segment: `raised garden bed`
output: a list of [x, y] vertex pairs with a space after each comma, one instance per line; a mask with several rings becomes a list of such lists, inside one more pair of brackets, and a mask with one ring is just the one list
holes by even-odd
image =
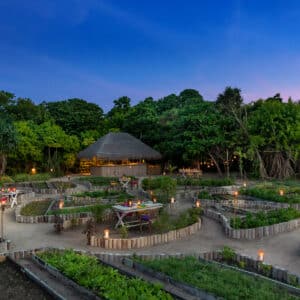
[[[167, 280], [174, 280], [179, 283], [183, 283], [182, 288], [185, 288], [191, 292], [194, 292], [197, 296], [201, 295], [201, 290], [203, 295], [203, 291], [225, 299], [248, 299], [259, 300], [272, 299], [276, 300], [287, 299], [300, 299], [296, 295], [292, 294], [289, 289], [285, 289], [281, 286], [269, 280], [243, 273], [238, 270], [227, 268], [221, 265], [211, 263], [202, 261], [192, 256], [181, 258], [174, 258], [170, 257], [165, 259], [153, 260], [137, 260], [143, 265], [153, 270], [151, 274]], [[201, 289], [198, 295], [196, 289]], [[161, 272], [155, 274], [153, 271]]]
[[21, 208], [20, 214], [24, 216], [38, 216], [45, 215], [52, 201], [53, 200], [42, 200], [38, 201], [33, 201], [27, 204]]
[[131, 278], [121, 274], [117, 270], [105, 265], [101, 264], [96, 257], [79, 254], [71, 250], [65, 251], [52, 251], [37, 253], [38, 257], [42, 259], [46, 263], [62, 272], [64, 275], [73, 280], [80, 285], [87, 288], [102, 298], [107, 299], [122, 299], [126, 300], [145, 299], [172, 299], [172, 296], [164, 291], [160, 285], [149, 283], [138, 278]]
[[21, 272], [15, 265], [15, 264], [8, 260], [4, 260], [6, 261], [0, 263], [0, 297], [2, 299], [21, 299], [43, 300], [54, 299], [47, 292], [42, 289], [36, 284], [34, 283]]
[[177, 178], [177, 184], [180, 186], [197, 186], [201, 187], [202, 186], [215, 187], [226, 186], [230, 186], [234, 184], [234, 180], [230, 178], [226, 178], [218, 179], [217, 178], [213, 179], [193, 178], [179, 178], [181, 177]]
[[300, 218], [300, 211], [292, 208], [273, 210], [266, 212], [262, 211], [255, 213], [247, 213], [245, 217], [234, 217], [230, 219], [230, 224], [232, 228], [237, 229], [243, 229], [254, 228], [263, 226], [267, 226], [279, 223], [286, 222], [296, 219]]
[[118, 182], [118, 178], [116, 177], [111, 177], [93, 176], [88, 176], [84, 177], [81, 177], [77, 180], [82, 181], [87, 181], [96, 186], [109, 186], [112, 181], [114, 181]]

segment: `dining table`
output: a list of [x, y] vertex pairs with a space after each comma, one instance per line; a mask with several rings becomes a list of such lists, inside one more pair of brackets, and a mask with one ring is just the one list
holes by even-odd
[[139, 225], [136, 220], [134, 221], [130, 221], [126, 222], [124, 218], [130, 214], [137, 213], [145, 213], [153, 211], [158, 210], [163, 207], [163, 204], [159, 203], [155, 203], [151, 201], [146, 201], [148, 202], [143, 202], [140, 204], [134, 203], [130, 206], [126, 205], [120, 205], [120, 204], [112, 206], [112, 208], [116, 215], [118, 219], [118, 220], [115, 226], [115, 229], [121, 226], [131, 227]]

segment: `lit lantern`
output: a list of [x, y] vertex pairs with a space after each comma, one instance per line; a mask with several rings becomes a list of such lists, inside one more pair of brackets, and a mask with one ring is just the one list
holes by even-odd
[[128, 206], [131, 207], [132, 205], [132, 201], [130, 199], [128, 202]]
[[236, 197], [237, 197], [239, 193], [237, 192], [239, 191], [234, 191], [233, 195]]
[[247, 187], [247, 183], [244, 181], [243, 183], [243, 187], [247, 188], [245, 187]]
[[62, 209], [64, 206], [64, 202], [65, 201], [61, 200], [59, 202], [59, 209]]
[[171, 204], [174, 204], [175, 202], [175, 198], [173, 196], [170, 200]]
[[33, 167], [31, 170], [31, 172], [33, 175], [36, 174], [36, 168]]
[[104, 232], [104, 237], [105, 239], [109, 239], [109, 233], [110, 233], [109, 229], [105, 229]]
[[257, 260], [263, 262], [264, 260], [264, 251], [260, 249], [259, 251], [258, 249], [258, 253]]
[[158, 200], [154, 197], [152, 201], [154, 202], [152, 203], [156, 203], [157, 201]]
[[137, 205], [141, 205], [141, 200], [138, 200], [137, 203]]
[[282, 189], [279, 190], [279, 195], [282, 196], [284, 195], [284, 190]]
[[195, 204], [196, 208], [199, 208], [201, 205], [201, 203], [199, 199], [195, 201], [197, 202]]
[[1, 200], [1, 204], [2, 206], [6, 205], [7, 198], [6, 197], [2, 197]]
[[150, 195], [152, 196], [153, 195], [153, 191], [151, 189], [150, 191]]

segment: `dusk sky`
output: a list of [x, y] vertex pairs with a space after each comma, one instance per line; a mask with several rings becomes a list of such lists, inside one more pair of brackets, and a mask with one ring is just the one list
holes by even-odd
[[300, 99], [300, 1], [252, 0], [195, 1], [163, 0], [158, 1], [128, 0], [111, 1], [105, 0], [0, 0], [1, 17], [0, 22], [0, 90], [10, 91], [21, 97], [29, 97], [35, 102], [60, 100], [76, 97], [97, 103], [106, 111], [112, 107], [114, 99], [124, 95], [129, 96], [134, 104], [150, 95], [156, 99], [172, 93], [177, 93], [187, 88], [197, 89], [206, 100], [215, 100], [227, 85], [240, 88], [246, 102], [262, 97], [272, 96], [279, 91], [286, 100], [290, 96], [296, 100]]

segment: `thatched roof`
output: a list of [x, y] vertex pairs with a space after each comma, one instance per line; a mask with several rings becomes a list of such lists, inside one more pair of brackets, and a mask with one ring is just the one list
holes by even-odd
[[101, 138], [97, 141], [78, 154], [78, 158], [83, 158], [90, 159], [96, 157], [103, 159], [112, 160], [135, 159], [161, 159], [161, 154], [147, 145], [142, 142], [133, 136], [127, 133], [117, 132], [119, 133], [109, 133]]

